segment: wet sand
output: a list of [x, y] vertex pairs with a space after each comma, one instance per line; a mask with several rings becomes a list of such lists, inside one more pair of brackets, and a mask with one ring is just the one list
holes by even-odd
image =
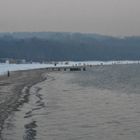
[[[28, 89], [28, 95], [27, 99], [20, 100], [19, 102], [24, 100], [24, 104], [18, 107], [11, 116], [6, 121], [4, 126], [4, 130], [2, 134], [4, 140], [47, 140], [107, 140], [139, 140], [140, 138], [140, 79], [140, 65], [134, 65], [124, 65], [102, 66], [94, 66], [93, 68], [89, 68], [86, 72], [52, 72], [47, 76], [47, 80], [33, 84]], [[32, 77], [30, 80], [32, 81]]]
[[28, 89], [33, 85], [36, 83], [41, 81], [44, 80], [44, 76], [42, 75], [47, 71], [42, 69], [38, 70], [31, 70], [25, 71], [11, 72], [9, 77], [6, 76], [8, 75], [0, 76], [0, 133], [1, 135], [1, 130], [5, 119], [11, 114], [11, 112], [15, 111], [20, 104], [22, 104], [22, 101], [18, 102], [21, 95], [22, 97], [22, 91], [26, 86], [26, 92], [28, 92]]

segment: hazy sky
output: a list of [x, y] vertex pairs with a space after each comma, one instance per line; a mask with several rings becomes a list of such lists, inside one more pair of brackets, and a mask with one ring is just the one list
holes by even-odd
[[66, 31], [75, 32], [88, 32], [104, 34], [111, 35], [140, 35], [140, 0], [0, 0], [0, 32], [4, 32], [27, 31], [61, 31], [68, 32]]

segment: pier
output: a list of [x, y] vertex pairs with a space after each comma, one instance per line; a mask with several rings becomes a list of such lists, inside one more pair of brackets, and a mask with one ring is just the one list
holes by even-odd
[[62, 66], [64, 67], [60, 66], [62, 67], [56, 66], [55, 67], [51, 67], [45, 68], [49, 71], [86, 71], [86, 66]]

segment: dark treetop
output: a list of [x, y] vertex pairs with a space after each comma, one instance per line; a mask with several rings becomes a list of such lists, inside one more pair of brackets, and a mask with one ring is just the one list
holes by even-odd
[[140, 59], [140, 37], [130, 37], [118, 38], [100, 35], [94, 34], [69, 33], [47, 32], [30, 33], [26, 32], [24, 33], [1, 33], [0, 36], [0, 58], [5, 58], [24, 59], [36, 61], [43, 61], [41, 60], [49, 61], [58, 60], [56, 61], [65, 60], [105, 60], [103, 61], [110, 60], [136, 60]]

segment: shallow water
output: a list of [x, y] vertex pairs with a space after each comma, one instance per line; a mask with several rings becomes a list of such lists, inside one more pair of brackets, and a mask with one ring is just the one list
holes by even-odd
[[[79, 77], [79, 73], [54, 73], [45, 81], [35, 85], [30, 89], [30, 93], [29, 100], [22, 105], [18, 109], [19, 111], [14, 112], [6, 121], [3, 129], [2, 136], [4, 140], [69, 140], [131, 140], [140, 140], [140, 94], [129, 94], [115, 90], [110, 90], [106, 88], [97, 88], [94, 86], [84, 86], [83, 84], [79, 84], [80, 80]], [[85, 74], [89, 74], [88, 70]], [[83, 74], [81, 72], [81, 79]], [[88, 79], [84, 78], [86, 79], [88, 83]]]

